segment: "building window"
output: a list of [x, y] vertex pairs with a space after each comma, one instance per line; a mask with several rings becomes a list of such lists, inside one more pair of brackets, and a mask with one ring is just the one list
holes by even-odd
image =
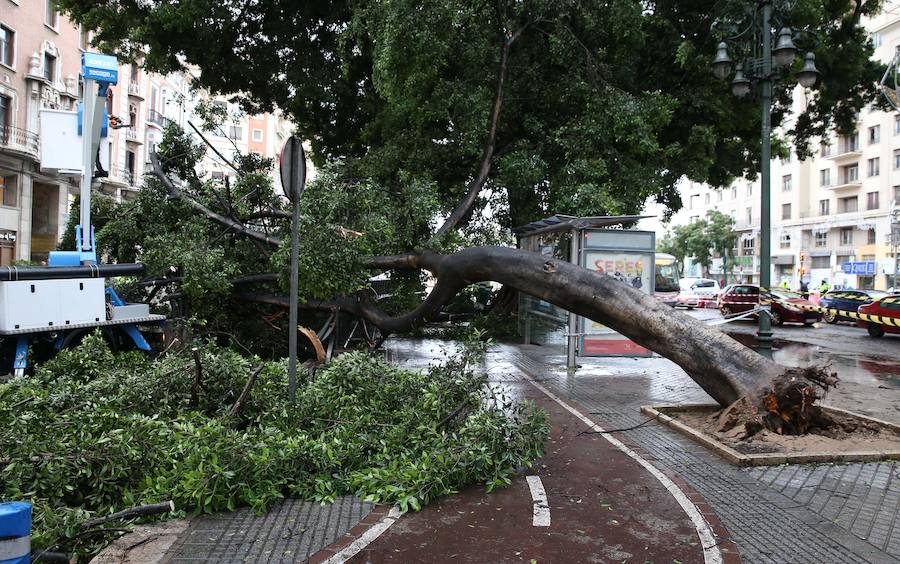
[[827, 246], [827, 232], [815, 232], [815, 240], [814, 242], [816, 247], [823, 247]]
[[56, 62], [57, 60], [55, 56], [45, 51], [43, 59], [43, 77], [48, 81], [52, 83], [55, 82], [56, 74]]
[[253, 129], [252, 136], [254, 142], [262, 142], [263, 140], [263, 131], [260, 129]]
[[705, 195], [704, 201], [706, 205], [709, 205], [711, 200], [711, 197], [709, 192], [708, 191]]
[[900, 186], [894, 186], [893, 189], [893, 200], [895, 203], [900, 204]]
[[844, 264], [856, 261], [855, 260], [855, 255], [845, 254], [838, 254], [836, 258], [836, 267], [842, 268]]
[[717, 193], [717, 201], [721, 202], [722, 200], [723, 202], [723, 194], [722, 190], [718, 190]]
[[733, 199], [737, 199], [737, 189], [736, 187], [732, 187], [731, 190], [731, 198]]
[[823, 141], [820, 145], [820, 157], [827, 157], [831, 156], [832, 152], [832, 147], [828, 141]]
[[894, 135], [900, 135], [900, 116], [895, 116], [894, 123]]
[[0, 175], [0, 203], [5, 206], [15, 207], [17, 204], [17, 177], [12, 175]]
[[830, 172], [830, 168], [826, 169], [820, 169], [820, 186], [830, 186], [831, 184]]
[[[871, 245], [876, 243], [876, 232], [874, 228], [872, 229], [867, 230], [867, 244]], [[874, 261], [874, 255], [869, 261]]]
[[840, 153], [854, 152], [859, 150], [859, 137], [858, 133], [854, 133], [854, 134], [841, 137], [839, 143]]
[[879, 208], [879, 192], [871, 192], [867, 193], [867, 210], [875, 210]]
[[229, 138], [235, 140], [240, 140], [242, 137], [242, 127], [233, 125], [229, 127]]
[[840, 245], [853, 245], [853, 227], [845, 227], [840, 229]]
[[877, 158], [868, 159], [867, 164], [868, 162], [868, 176], [871, 177], [878, 176], [880, 172], [880, 159], [876, 157]]
[[55, 30], [58, 24], [58, 13], [55, 6], [55, 0], [46, 0], [45, 5], [45, 24]]
[[749, 183], [748, 182], [746, 191], [747, 193], [748, 198], [749, 197], [753, 195], [753, 184]]
[[782, 220], [786, 220], [791, 218], [791, 204], [789, 203], [787, 204], [783, 204], [782, 207]]
[[791, 244], [791, 236], [787, 233], [783, 233], [780, 237], [780, 249], [789, 249]]
[[894, 150], [894, 169], [896, 170], [900, 169], [900, 149], [896, 149], [898, 150]]
[[689, 209], [697, 209], [699, 206], [699, 198], [700, 198], [699, 194], [695, 194], [690, 196], [689, 205]]
[[819, 215], [825, 216], [829, 215], [830, 211], [830, 200], [826, 199], [819, 201]]
[[0, 142], [6, 141], [3, 136], [5, 128], [6, 128], [12, 125], [12, 100], [9, 96], [0, 95]]
[[3, 25], [0, 25], [0, 63], [1, 63], [9, 67], [15, 67], [15, 32], [9, 28]]
[[790, 192], [792, 189], [792, 176], [789, 174], [783, 176], [782, 181], [782, 192]]
[[830, 268], [830, 256], [812, 256], [811, 259], [811, 268], [816, 269], [825, 269]]
[[868, 144], [877, 144], [880, 140], [880, 125], [876, 125], [868, 128]]
[[873, 46], [874, 48], [880, 47], [883, 43], [883, 37], [879, 32], [878, 34], [877, 32], [872, 34], [872, 38]]
[[753, 238], [743, 239], [742, 245], [743, 251], [743, 255], [753, 255], [754, 253], [755, 239]]
[[845, 184], [852, 183], [858, 181], [858, 165], [856, 164], [841, 167], [841, 176], [840, 183]]
[[838, 213], [850, 213], [858, 211], [858, 200], [857, 196], [851, 196], [853, 197], [838, 198]]
[[747, 225], [752, 224], [752, 208], [746, 208], [746, 215]]

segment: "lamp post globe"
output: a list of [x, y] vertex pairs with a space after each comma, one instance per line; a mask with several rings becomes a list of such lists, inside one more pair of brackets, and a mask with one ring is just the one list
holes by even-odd
[[751, 92], [751, 81], [745, 76], [742, 65], [738, 65], [734, 78], [731, 83], [732, 93], [737, 97], [742, 98]]
[[715, 77], [721, 80], [725, 79], [732, 72], [733, 62], [729, 56], [727, 50], [727, 44], [723, 41], [718, 44], [715, 58], [712, 64], [713, 73]]
[[798, 51], [792, 40], [792, 30], [788, 27], [782, 27], [779, 33], [776, 45], [773, 51], [773, 61], [777, 66], [782, 67], [790, 65], [793, 61]]
[[798, 83], [805, 88], [810, 88], [816, 84], [819, 74], [820, 74], [815, 65], [815, 54], [809, 51], [805, 56], [804, 64], [800, 71], [797, 74]]

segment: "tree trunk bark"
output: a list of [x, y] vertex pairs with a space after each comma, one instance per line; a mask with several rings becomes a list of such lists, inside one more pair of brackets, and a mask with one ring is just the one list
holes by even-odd
[[[366, 319], [387, 334], [407, 331], [437, 317], [446, 303], [462, 289], [476, 282], [491, 281], [500, 283], [606, 325], [637, 343], [675, 362], [719, 404], [726, 407], [744, 395], [761, 398], [777, 377], [786, 371], [784, 367], [763, 357], [722, 333], [607, 275], [559, 260], [507, 247], [477, 247], [463, 250], [450, 255], [442, 255], [429, 251], [369, 259], [368, 266], [374, 269], [427, 269], [437, 277], [437, 284], [419, 308], [400, 316], [389, 316], [364, 296], [347, 296], [328, 301], [310, 301], [300, 306], [310, 310], [341, 310]], [[242, 298], [286, 307], [287, 297], [244, 293]]]

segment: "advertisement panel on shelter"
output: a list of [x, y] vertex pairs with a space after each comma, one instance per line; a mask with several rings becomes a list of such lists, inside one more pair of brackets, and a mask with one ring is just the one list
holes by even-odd
[[[649, 294], [653, 290], [652, 278], [654, 255], [630, 251], [617, 251], [585, 250], [584, 255], [584, 263], [586, 267], [613, 277], [625, 284]], [[601, 323], [582, 317], [582, 355], [613, 356], [649, 356], [653, 354], [647, 349], [640, 346]]]

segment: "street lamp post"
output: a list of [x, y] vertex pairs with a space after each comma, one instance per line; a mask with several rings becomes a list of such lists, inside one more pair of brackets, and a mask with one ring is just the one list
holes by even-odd
[[[743, 97], [751, 93], [753, 81], [760, 83], [762, 116], [761, 123], [761, 159], [760, 163], [761, 193], [760, 258], [760, 288], [765, 289], [770, 287], [771, 241], [771, 175], [770, 171], [771, 149], [771, 107], [773, 82], [777, 78], [777, 70], [791, 66], [795, 60], [798, 50], [793, 41], [793, 33], [790, 27], [782, 25], [778, 33], [777, 42], [773, 51], [772, 42], [773, 20], [773, 0], [759, 0], [749, 15], [751, 20], [749, 26], [742, 26], [744, 31], [718, 44], [715, 58], [712, 65], [714, 74], [718, 79], [726, 79], [734, 71], [734, 77], [731, 82], [732, 92], [736, 97]], [[763, 313], [759, 318], [757, 341], [758, 351], [765, 356], [772, 357], [772, 341], [771, 318]], [[807, 88], [814, 85], [819, 74], [815, 66], [814, 53], [806, 53], [803, 65], [796, 75], [800, 85]], [[741, 48], [747, 55], [736, 65], [729, 55], [729, 43], [733, 46]]]

